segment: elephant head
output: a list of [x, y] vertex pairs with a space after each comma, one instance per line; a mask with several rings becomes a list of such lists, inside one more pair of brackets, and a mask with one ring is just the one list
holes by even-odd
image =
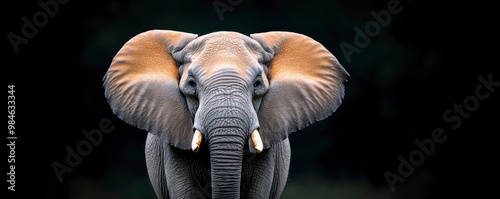
[[200, 36], [188, 33], [164, 30], [152, 30], [140, 34], [129, 40], [119, 51], [114, 58], [104, 80], [105, 95], [114, 113], [124, 121], [157, 136], [167, 144], [186, 150], [209, 150], [211, 165], [212, 192], [213, 198], [239, 196], [242, 160], [244, 147], [249, 147], [251, 152], [260, 152], [287, 138], [288, 134], [301, 129], [332, 114], [341, 103], [344, 95], [344, 84], [348, 74], [333, 55], [321, 44], [304, 35], [290, 32], [269, 32], [253, 34], [249, 37], [235, 32], [216, 32]]

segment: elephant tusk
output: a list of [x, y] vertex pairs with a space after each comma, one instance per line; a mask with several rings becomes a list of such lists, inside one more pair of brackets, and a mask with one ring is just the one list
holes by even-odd
[[257, 129], [253, 130], [255, 131], [252, 131], [251, 135], [251, 139], [253, 143], [255, 149], [257, 153], [258, 153], [262, 152], [263, 148], [263, 145], [262, 140], [259, 133]]
[[199, 150], [202, 139], [202, 134], [199, 130], [195, 130], [192, 142], [192, 151], [196, 153]]

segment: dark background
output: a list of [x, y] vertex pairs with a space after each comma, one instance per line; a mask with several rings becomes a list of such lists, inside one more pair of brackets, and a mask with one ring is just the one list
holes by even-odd
[[[344, 102], [333, 116], [290, 135], [292, 158], [288, 184], [282, 198], [449, 198], [459, 196], [478, 198], [495, 194], [498, 186], [498, 147], [496, 139], [499, 132], [499, 87], [462, 121], [458, 129], [454, 130], [441, 118], [444, 112], [475, 93], [476, 86], [480, 85], [479, 76], [486, 78], [491, 74], [493, 81], [500, 81], [497, 57], [498, 32], [492, 29], [499, 24], [493, 20], [492, 6], [475, 1], [464, 3], [433, 3], [417, 0], [401, 0], [402, 12], [391, 16], [390, 23], [381, 29], [361, 51], [350, 56], [352, 61], [348, 62], [339, 46], [342, 41], [354, 46], [355, 26], [363, 30], [366, 24], [375, 20], [369, 12], [386, 10], [389, 0], [293, 1], [260, 1], [243, 0], [240, 4], [232, 6], [224, 0], [218, 0], [234, 9], [223, 13], [224, 21], [220, 20], [211, 0], [197, 1], [119, 1], [115, 0], [93, 1], [72, 0], [58, 9], [27, 43], [19, 45], [19, 52], [15, 53], [7, 37], [9, 31], [21, 35], [22, 16], [32, 21], [33, 15], [42, 10], [36, 1], [2, 2], [2, 32], [5, 37], [2, 41], [6, 84], [16, 84], [16, 187], [15, 198], [30, 195], [40, 198], [125, 198], [130, 199], [155, 197], [148, 178], [144, 158], [144, 145], [146, 133], [121, 121], [112, 114], [103, 94], [102, 79], [114, 55], [126, 41], [137, 34], [150, 29], [167, 29], [195, 33], [201, 35], [220, 30], [230, 30], [247, 34], [275, 30], [291, 31], [305, 34], [320, 42], [335, 55], [351, 75], [347, 84]], [[418, 148], [414, 143], [415, 139], [428, 139], [435, 128], [442, 128], [448, 137], [444, 143], [436, 145], [434, 153], [425, 157], [422, 164], [391, 192], [383, 174], [388, 171], [398, 174], [399, 154], [407, 159], [410, 153]], [[66, 146], [74, 148], [86, 137], [80, 132], [97, 128], [102, 118], [109, 118], [115, 127], [113, 132], [104, 135], [102, 143], [93, 147], [89, 155], [59, 182], [51, 166], [54, 161], [65, 164]], [[10, 172], [6, 165], [4, 172]]]

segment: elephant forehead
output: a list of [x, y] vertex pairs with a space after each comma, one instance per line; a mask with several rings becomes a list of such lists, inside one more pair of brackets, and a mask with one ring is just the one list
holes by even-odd
[[187, 51], [192, 51], [191, 54], [198, 54], [198, 57], [204, 59], [216, 57], [235, 56], [239, 57], [242, 59], [251, 59], [251, 55], [256, 54], [257, 50], [255, 48], [256, 42], [247, 36], [239, 33], [233, 32], [217, 32], [204, 35], [198, 38], [189, 44], [186, 48], [190, 50]]
[[253, 50], [249, 44], [249, 38], [238, 33], [226, 32], [220, 32], [207, 35], [194, 43], [195, 48], [191, 58], [192, 66], [198, 67], [202, 69], [204, 75], [211, 76], [221, 73], [228, 73], [233, 72], [238, 74], [245, 78], [253, 73], [251, 69], [260, 65], [257, 60], [258, 53]]
[[[227, 77], [235, 77], [243, 80], [250, 81], [257, 73], [254, 67], [242, 64], [238, 60], [224, 59], [216, 61], [199, 65], [195, 65], [201, 73], [199, 74], [202, 79], [216, 78]], [[223, 78], [226, 79], [228, 78]]]
[[204, 42], [200, 52], [201, 57], [204, 58], [219, 57], [223, 57], [232, 56], [239, 57], [243, 60], [250, 58], [251, 53], [247, 47], [248, 45], [244, 38], [231, 36], [225, 37], [222, 35], [218, 35], [216, 36], [207, 38]]

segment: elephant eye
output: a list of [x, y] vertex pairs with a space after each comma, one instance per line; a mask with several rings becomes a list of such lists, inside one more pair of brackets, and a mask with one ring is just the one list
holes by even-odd
[[261, 81], [259, 80], [258, 80], [254, 82], [254, 87], [259, 87], [261, 85]]
[[192, 87], [196, 87], [196, 82], [193, 80], [189, 80], [188, 84]]

